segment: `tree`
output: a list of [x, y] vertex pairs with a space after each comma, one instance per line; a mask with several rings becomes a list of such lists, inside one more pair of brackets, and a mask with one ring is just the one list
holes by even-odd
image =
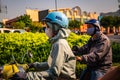
[[117, 29], [120, 25], [120, 17], [116, 16], [114, 18], [114, 25]]
[[25, 23], [25, 27], [30, 27], [32, 23], [32, 20], [31, 20], [29, 15], [23, 15], [25, 16], [21, 16], [19, 20], [16, 22], [21, 22], [21, 21]]
[[[101, 25], [106, 28], [107, 30], [108, 28], [107, 32], [108, 30], [108, 33], [110, 28], [110, 31], [114, 32], [114, 33], [119, 30], [117, 29], [120, 25], [119, 21], [120, 23], [120, 17], [116, 16], [104, 16], [101, 20]], [[109, 28], [107, 27], [111, 27]]]
[[32, 22], [31, 26], [30, 27], [34, 33], [35, 32], [38, 31], [39, 32], [40, 31], [42, 27], [42, 23], [40, 22]]
[[19, 22], [14, 22], [11, 24], [13, 28], [20, 29], [24, 29], [25, 25], [25, 23], [21, 21]]
[[113, 27], [114, 26], [113, 23], [114, 25], [114, 20], [112, 16], [106, 16], [102, 18], [100, 22], [102, 26], [106, 27], [105, 28], [109, 27]]
[[80, 22], [76, 20], [71, 20], [73, 21], [69, 21], [69, 27], [75, 29], [76, 28], [80, 28], [81, 23]]

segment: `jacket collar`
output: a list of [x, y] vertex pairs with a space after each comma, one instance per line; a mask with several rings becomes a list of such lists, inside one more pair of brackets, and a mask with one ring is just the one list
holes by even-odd
[[96, 34], [95, 34], [91, 37], [92, 41], [95, 41], [100, 39], [102, 34], [102, 32], [101, 31], [97, 31]]
[[61, 28], [58, 32], [58, 34], [48, 40], [52, 43], [53, 43], [59, 39], [67, 39], [65, 38], [69, 37], [71, 31], [69, 29]]

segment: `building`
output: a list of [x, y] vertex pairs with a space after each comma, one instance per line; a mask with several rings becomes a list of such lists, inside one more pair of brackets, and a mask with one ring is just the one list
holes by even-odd
[[[94, 19], [92, 18], [97, 19], [98, 19], [98, 14], [96, 12], [92, 13], [90, 12], [88, 13], [85, 11], [82, 12], [81, 8], [78, 6], [76, 6], [72, 8], [65, 8], [57, 9], [58, 12], [59, 11], [63, 13], [68, 17], [69, 21], [71, 20], [75, 20], [80, 21], [83, 25], [80, 26], [80, 29], [74, 29], [76, 30], [80, 30], [80, 32], [86, 32], [87, 27], [86, 26], [84, 23], [87, 19]], [[40, 21], [50, 12], [56, 11], [55, 9], [49, 9], [47, 10], [39, 11], [39, 21]]]
[[[72, 8], [61, 8], [56, 10], [59, 11], [63, 13], [67, 16], [69, 20], [77, 20], [84, 24], [85, 20], [95, 18], [93, 19], [97, 19], [98, 18], [98, 14], [95, 12], [91, 13], [91, 12], [82, 11], [80, 7], [78, 6], [76, 6]], [[46, 15], [50, 12], [57, 11], [54, 9], [40, 10], [42, 11], [35, 9], [37, 10], [30, 9], [26, 9], [26, 14], [29, 15], [32, 20], [33, 21], [37, 22], [41, 22], [43, 18], [45, 18]], [[10, 25], [12, 21], [13, 22], [14, 22], [18, 19], [20, 18], [18, 17], [15, 18], [7, 21], [7, 22], [5, 23]], [[86, 25], [82, 25], [82, 27], [81, 25], [79, 30], [82, 32], [86, 32]]]
[[[65, 16], [67, 16], [69, 20], [76, 20], [80, 21], [84, 23], [85, 20], [93, 18], [96, 19], [98, 18], [98, 15], [95, 11], [94, 13], [88, 12], [88, 13], [85, 11], [82, 12], [81, 8], [78, 6], [76, 6], [72, 8], [61, 8], [57, 9], [57, 11], [59, 11], [65, 14], [67, 15]], [[50, 12], [56, 11], [55, 9], [51, 9], [41, 10], [42, 11], [38, 10], [26, 9], [26, 14], [29, 15], [31, 16], [29, 17], [33, 20], [31, 21], [40, 21]]]
[[120, 9], [114, 12], [102, 13], [100, 13], [100, 16], [120, 16]]
[[35, 9], [34, 10], [32, 9], [26, 9], [26, 14], [31, 16], [30, 17], [34, 23], [34, 21], [38, 22], [39, 21], [39, 17], [38, 14], [39, 10]]
[[21, 16], [8, 20], [4, 21], [4, 25], [5, 24], [7, 28], [11, 28], [11, 25], [12, 23], [17, 21], [20, 17]]

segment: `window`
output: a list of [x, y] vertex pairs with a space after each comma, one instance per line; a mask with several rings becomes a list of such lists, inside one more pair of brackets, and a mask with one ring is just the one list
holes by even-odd
[[20, 33], [20, 31], [16, 30], [12, 33]]
[[12, 31], [8, 30], [4, 30], [4, 33], [10, 33]]

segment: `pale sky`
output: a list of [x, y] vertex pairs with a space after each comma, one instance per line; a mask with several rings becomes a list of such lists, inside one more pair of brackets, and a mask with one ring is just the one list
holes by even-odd
[[[6, 4], [7, 8], [7, 14], [3, 13], [0, 13], [0, 19], [4, 17], [5, 18], [11, 19], [17, 17], [15, 16], [19, 16], [25, 14], [25, 9], [35, 9], [42, 10], [51, 9], [55, 9], [55, 0], [1, 0], [1, 3], [0, 4], [2, 4], [3, 8]], [[120, 3], [118, 3], [118, 0], [57, 0], [57, 8], [72, 8], [76, 6], [79, 6], [80, 7], [82, 11], [93, 12], [97, 12], [98, 14], [102, 12], [106, 13], [107, 12], [113, 12], [118, 10], [118, 6]]]

